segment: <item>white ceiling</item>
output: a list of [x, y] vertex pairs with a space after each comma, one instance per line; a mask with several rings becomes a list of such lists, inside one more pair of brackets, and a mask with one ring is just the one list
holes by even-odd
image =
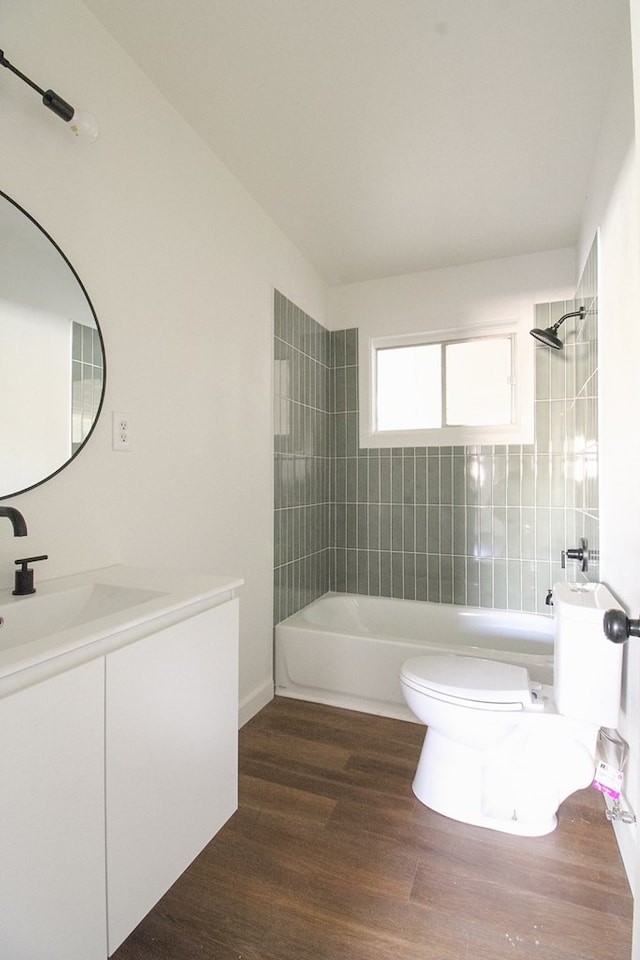
[[84, 0], [87, 6], [331, 285], [574, 245], [607, 93], [627, 23], [628, 0], [134, 0]]

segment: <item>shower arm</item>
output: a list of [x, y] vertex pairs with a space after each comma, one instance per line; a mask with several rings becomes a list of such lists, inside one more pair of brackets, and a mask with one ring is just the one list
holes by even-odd
[[584, 306], [582, 306], [576, 311], [569, 312], [560, 317], [560, 319], [553, 324], [550, 328], [556, 335], [561, 324], [567, 319], [572, 317], [579, 316], [582, 320], [586, 314], [586, 310]]

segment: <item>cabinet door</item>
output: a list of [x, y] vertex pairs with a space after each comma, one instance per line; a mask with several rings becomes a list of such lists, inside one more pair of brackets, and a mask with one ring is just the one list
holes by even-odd
[[238, 643], [238, 600], [232, 600], [106, 656], [106, 766], [108, 941], [111, 954], [216, 833], [237, 807]]
[[106, 900], [104, 866], [104, 662], [101, 658], [0, 700], [0, 957], [10, 960], [103, 960], [106, 956]]

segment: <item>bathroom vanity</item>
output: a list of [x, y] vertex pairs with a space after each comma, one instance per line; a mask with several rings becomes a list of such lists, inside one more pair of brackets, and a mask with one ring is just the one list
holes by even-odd
[[0, 795], [0, 956], [19, 960], [106, 960], [116, 949], [237, 808], [238, 644], [238, 600], [234, 593], [242, 581], [225, 578], [187, 578], [113, 567], [42, 584], [33, 598], [0, 597], [0, 756], [2, 760]]

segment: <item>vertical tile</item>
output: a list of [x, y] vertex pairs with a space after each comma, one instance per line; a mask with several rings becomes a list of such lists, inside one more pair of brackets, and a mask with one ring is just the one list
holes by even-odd
[[369, 460], [365, 457], [360, 456], [356, 458], [357, 466], [357, 496], [358, 502], [365, 503], [369, 501]]
[[551, 560], [551, 541], [550, 537], [551, 533], [550, 524], [550, 510], [545, 507], [538, 507], [535, 512], [535, 524], [536, 550], [535, 555], [537, 560]]
[[442, 505], [440, 509], [440, 551], [443, 556], [451, 556], [453, 553], [453, 507], [449, 505]]
[[357, 540], [357, 504], [353, 503], [346, 503], [346, 543], [347, 547], [355, 547]]
[[479, 556], [483, 558], [491, 557], [493, 544], [493, 514], [491, 506], [483, 506], [479, 508], [480, 534], [480, 545]]
[[403, 519], [403, 550], [407, 553], [413, 553], [415, 550], [415, 508], [411, 505], [405, 504], [402, 509]]
[[403, 543], [404, 521], [402, 503], [392, 504], [391, 511], [391, 547], [392, 551], [401, 552], [403, 549]]
[[533, 455], [523, 455], [521, 461], [521, 504], [524, 506], [533, 506], [535, 502], [535, 460]]
[[412, 456], [403, 456], [402, 460], [403, 464], [402, 485], [402, 499], [405, 504], [413, 504], [416, 502], [415, 493], [415, 458]]
[[506, 511], [507, 517], [507, 557], [511, 559], [521, 558], [521, 540], [522, 520], [520, 507], [508, 507]]
[[492, 469], [492, 503], [496, 506], [505, 506], [507, 502], [506, 496], [507, 492], [507, 458], [504, 456], [493, 456]]
[[466, 509], [464, 506], [455, 504], [453, 508], [453, 551], [455, 556], [463, 556], [466, 552]]
[[415, 577], [416, 589], [416, 600], [425, 601], [428, 599], [428, 558], [425, 552], [416, 553]]
[[550, 458], [546, 455], [537, 455], [535, 459], [535, 502], [538, 507], [546, 507], [550, 505], [550, 473], [551, 467]]
[[507, 459], [507, 496], [506, 503], [511, 506], [519, 505], [521, 502], [521, 459], [520, 454], [510, 453]]
[[380, 462], [379, 458], [368, 458], [366, 463], [368, 474], [368, 498], [370, 503], [378, 503], [380, 500]]
[[342, 548], [335, 549], [335, 574], [334, 589], [338, 592], [347, 592], [346, 577], [346, 550]]
[[467, 557], [466, 562], [466, 601], [467, 605], [475, 607], [480, 606], [480, 578], [479, 559], [472, 557]]
[[404, 561], [403, 570], [403, 599], [416, 600], [416, 560], [415, 553], [409, 552], [403, 554]]
[[479, 598], [479, 606], [487, 608], [493, 607], [493, 562], [491, 558], [482, 558], [479, 563], [479, 577], [480, 581]]
[[440, 603], [453, 603], [454, 596], [453, 581], [453, 557], [443, 555], [440, 559]]
[[358, 332], [357, 328], [350, 328], [344, 332], [345, 334], [345, 364], [351, 366], [357, 365], [358, 359]]
[[494, 559], [493, 568], [493, 575], [494, 579], [493, 584], [494, 593], [493, 604], [496, 609], [506, 609], [508, 601], [507, 588], [507, 561], [503, 559]]
[[440, 550], [440, 513], [439, 508], [435, 505], [428, 506], [427, 523], [427, 541], [428, 553], [439, 554]]
[[404, 560], [402, 552], [392, 552], [391, 557], [391, 581], [392, 597], [400, 599], [404, 598]]
[[420, 505], [415, 506], [415, 548], [417, 552], [427, 553], [427, 510], [426, 506]]
[[522, 610], [530, 612], [535, 612], [537, 608], [536, 599], [536, 588], [535, 563], [531, 561], [527, 561], [522, 564]]
[[479, 502], [479, 478], [480, 468], [479, 457], [471, 455], [466, 458], [465, 467], [465, 502], [469, 505], [477, 505]]
[[391, 504], [381, 504], [379, 514], [379, 531], [380, 549], [384, 551], [391, 551]]
[[469, 556], [479, 557], [480, 553], [480, 508], [476, 506], [470, 506], [465, 509], [466, 525], [465, 531], [466, 549], [466, 554]]
[[369, 595], [369, 569], [367, 552], [363, 550], [357, 550], [357, 593], [364, 596]]
[[358, 490], [358, 462], [356, 457], [348, 457], [345, 459], [346, 479], [346, 485], [345, 498], [348, 503], [353, 503], [357, 502], [358, 498], [357, 494]]
[[367, 551], [369, 546], [368, 505], [365, 502], [357, 504], [357, 545], [360, 550]]
[[380, 488], [379, 486], [380, 500], [383, 503], [391, 503], [392, 496], [391, 473], [391, 458], [387, 456], [381, 456], [379, 461], [380, 465]]
[[464, 456], [453, 456], [453, 463], [452, 493], [453, 503], [461, 505], [465, 503], [465, 487], [466, 483], [465, 466], [465, 460]]
[[428, 601], [440, 603], [440, 558], [439, 554], [428, 554], [428, 561], [427, 596]]
[[442, 504], [452, 504], [453, 500], [453, 457], [449, 455], [440, 457], [440, 498], [439, 502]]
[[415, 458], [415, 504], [427, 504], [427, 458], [419, 456]]
[[380, 577], [380, 554], [378, 550], [370, 550], [367, 555], [368, 563], [369, 587], [369, 592], [371, 596], [381, 596]]
[[379, 504], [369, 502], [366, 506], [368, 518], [368, 544], [370, 552], [379, 550], [380, 546], [379, 513]]
[[393, 456], [391, 459], [391, 499], [394, 504], [398, 504], [402, 503], [403, 495], [403, 458], [400, 456]]
[[334, 368], [344, 367], [346, 364], [346, 330], [341, 330], [332, 332], [333, 346], [333, 364]]
[[493, 549], [492, 553], [494, 558], [505, 558], [507, 554], [507, 507], [493, 507]]
[[353, 366], [345, 368], [345, 402], [347, 411], [358, 411], [358, 371], [357, 367]]
[[455, 604], [466, 605], [467, 601], [466, 582], [466, 558], [463, 556], [455, 556], [453, 566], [454, 592], [453, 600]]
[[521, 514], [521, 541], [522, 559], [534, 560], [536, 556], [535, 525], [535, 509], [531, 507], [522, 507]]
[[521, 563], [519, 560], [509, 560], [507, 563], [507, 598], [508, 608], [512, 610], [520, 610], [522, 605]]
[[393, 596], [392, 587], [391, 558], [391, 550], [381, 550], [380, 555], [380, 596], [389, 597]]
[[440, 504], [440, 470], [439, 459], [434, 457], [429, 457], [427, 461], [427, 495], [429, 504]]
[[535, 349], [535, 395], [537, 400], [545, 400], [550, 398], [550, 365], [549, 361], [551, 352], [549, 348], [536, 344]]

